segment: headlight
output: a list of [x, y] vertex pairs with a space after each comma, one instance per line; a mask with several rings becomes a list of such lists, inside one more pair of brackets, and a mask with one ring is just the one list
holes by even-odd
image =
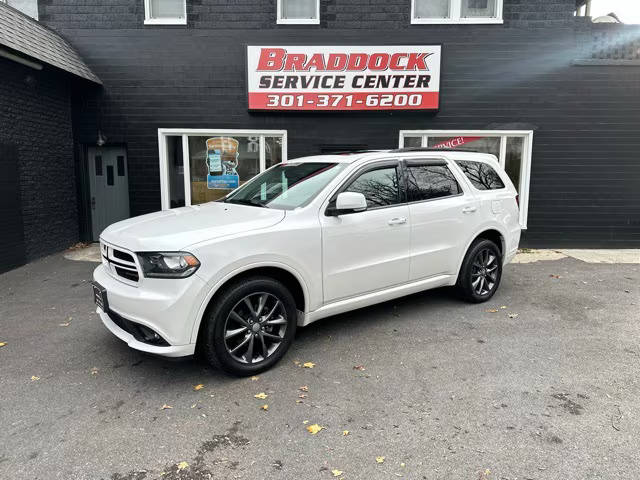
[[150, 278], [185, 278], [190, 276], [199, 268], [200, 263], [195, 256], [187, 252], [145, 252], [137, 254], [143, 270], [144, 276]]

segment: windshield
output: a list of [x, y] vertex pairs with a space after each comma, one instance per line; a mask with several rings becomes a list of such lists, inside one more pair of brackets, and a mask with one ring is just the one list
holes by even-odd
[[322, 189], [345, 168], [346, 164], [321, 162], [290, 162], [277, 165], [257, 176], [226, 197], [223, 201], [229, 203], [236, 203], [270, 208], [290, 210], [304, 206], [311, 202]]

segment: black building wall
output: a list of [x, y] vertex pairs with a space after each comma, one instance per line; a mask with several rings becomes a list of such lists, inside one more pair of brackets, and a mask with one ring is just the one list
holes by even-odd
[[[0, 57], [0, 144], [12, 146], [12, 159], [2, 159], [17, 166], [23, 228], [24, 247], [27, 261], [64, 249], [78, 241], [78, 217], [77, 212], [71, 113], [71, 76], [45, 66], [40, 72]], [[13, 228], [20, 223], [13, 221]], [[7, 228], [5, 222], [1, 228]]]
[[[143, 26], [143, 1], [121, 0], [107, 7], [88, 6], [78, 9], [74, 0], [49, 0], [40, 6], [40, 19], [65, 35], [104, 83], [104, 95], [100, 104], [100, 127], [110, 141], [127, 143], [132, 216], [160, 209], [157, 128], [246, 128], [287, 130], [289, 158], [318, 152], [321, 144], [365, 144], [372, 148], [397, 147], [400, 129], [533, 129], [534, 133], [528, 225], [523, 244], [527, 246], [619, 247], [640, 245], [639, 192], [640, 164], [637, 160], [640, 126], [640, 67], [578, 66], [573, 63], [591, 37], [588, 30], [573, 15], [575, 0], [504, 1], [504, 25], [410, 25], [410, 0], [335, 0], [322, 2], [320, 26], [277, 26], [275, 1], [241, 0], [194, 0], [188, 2], [188, 26]], [[438, 113], [395, 112], [335, 113], [248, 113], [247, 104], [244, 45], [249, 44], [301, 44], [370, 44], [403, 43], [442, 44], [441, 107]], [[87, 134], [77, 134], [81, 142], [95, 142], [95, 119], [90, 113], [82, 124]]]

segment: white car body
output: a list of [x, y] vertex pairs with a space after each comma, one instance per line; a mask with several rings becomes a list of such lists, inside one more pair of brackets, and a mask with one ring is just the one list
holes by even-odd
[[[102, 264], [95, 269], [94, 278], [108, 293], [108, 314], [98, 308], [101, 319], [108, 329], [132, 348], [166, 356], [186, 356], [194, 353], [199, 330], [209, 302], [227, 282], [243, 272], [260, 268], [282, 269], [299, 283], [298, 325], [303, 326], [325, 317], [428, 289], [455, 284], [467, 249], [478, 235], [490, 231], [501, 236], [503, 264], [509, 262], [517, 251], [520, 235], [515, 188], [493, 155], [455, 151], [380, 151], [347, 155], [328, 155], [300, 158], [289, 162], [327, 162], [348, 164], [310, 203], [292, 211], [218, 202], [213, 202], [152, 213], [113, 224], [101, 233]], [[412, 159], [444, 160], [464, 192], [460, 195], [402, 204], [341, 216], [324, 215], [330, 199], [353, 173], [375, 162]], [[201, 262], [200, 268], [188, 278], [170, 279], [144, 277], [137, 252], [190, 252]], [[499, 190], [477, 190], [453, 160], [468, 160], [487, 163], [499, 173], [506, 187]], [[156, 331], [169, 345], [159, 346], [137, 340], [110, 317], [111, 312]], [[136, 282], [118, 274], [112, 260], [126, 265], [139, 276]], [[114, 250], [129, 254], [133, 262], [120, 259], [114, 257]]]

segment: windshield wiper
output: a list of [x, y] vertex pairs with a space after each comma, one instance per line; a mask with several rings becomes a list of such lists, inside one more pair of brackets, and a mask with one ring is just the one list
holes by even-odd
[[268, 206], [259, 202], [249, 199], [233, 198], [229, 198], [231, 199], [225, 199], [224, 202], [227, 203], [232, 203], [245, 205], [258, 207], [265, 208], [269, 208]]

